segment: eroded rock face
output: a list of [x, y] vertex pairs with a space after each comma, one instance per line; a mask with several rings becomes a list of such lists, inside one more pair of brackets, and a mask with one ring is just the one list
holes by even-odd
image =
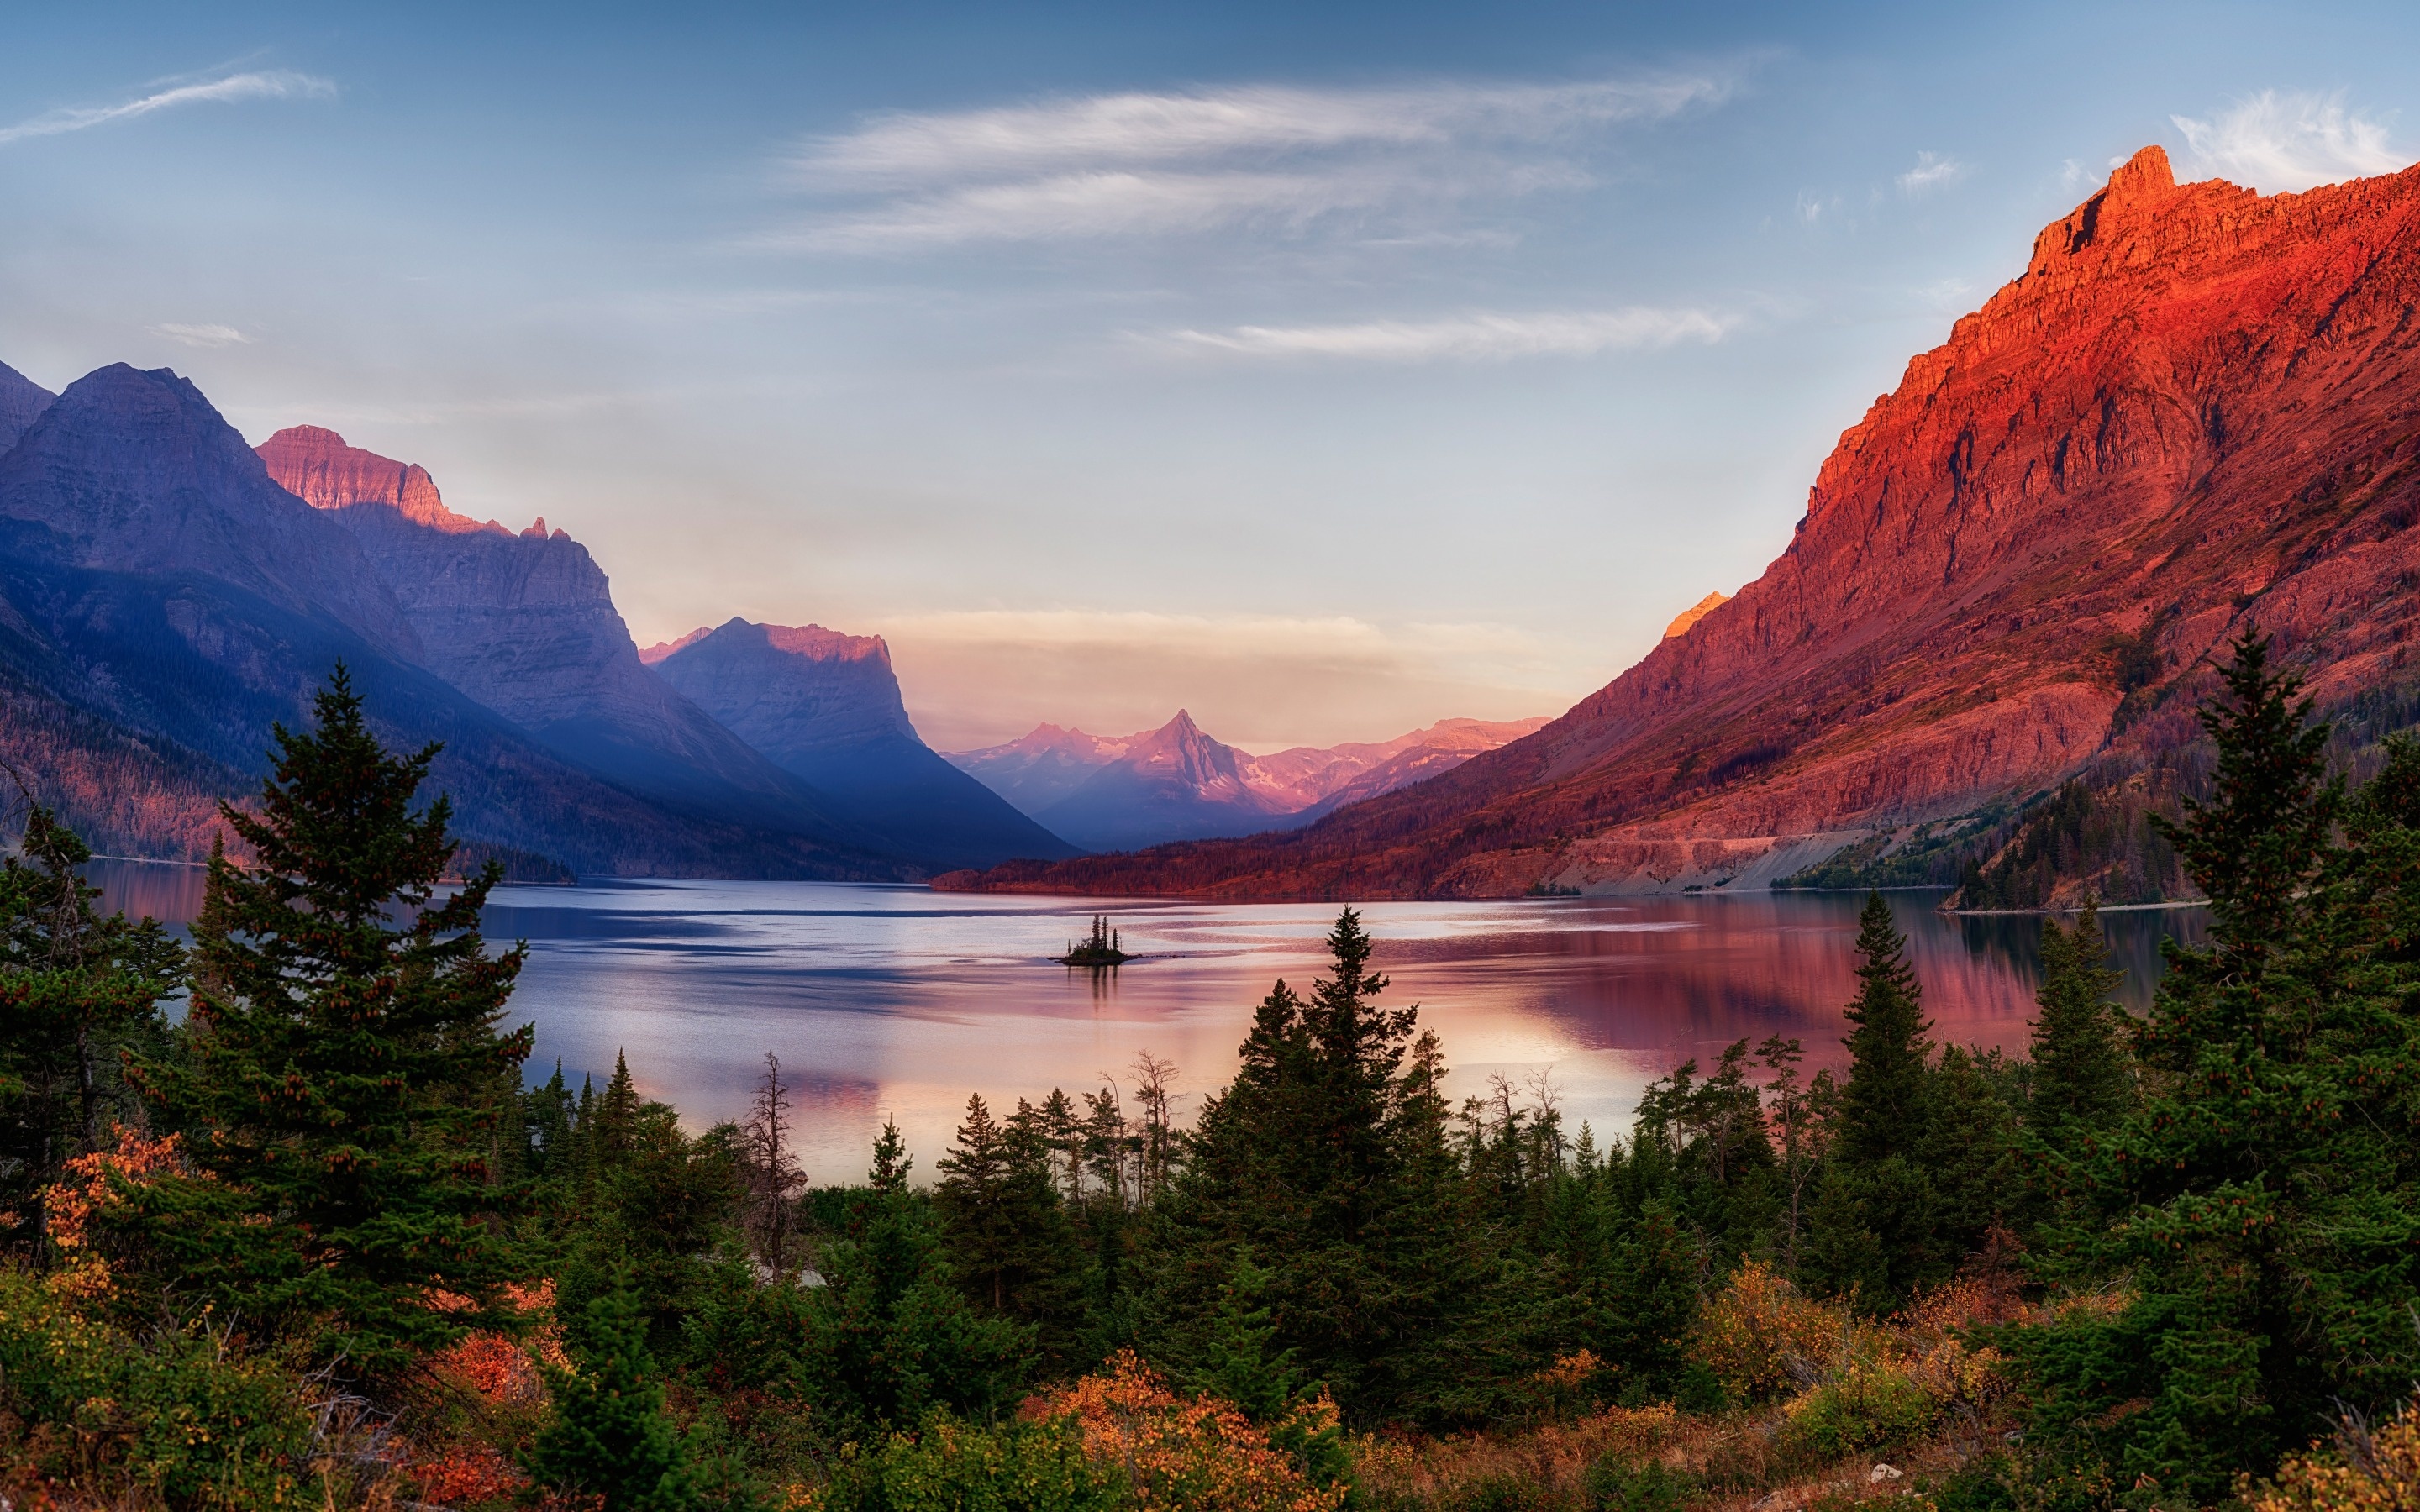
[[[1346, 810], [1304, 831], [1165, 856], [966, 880], [967, 885], [1299, 896], [1506, 893], [1544, 881], [1606, 890], [1720, 874], [1730, 846], [1861, 833], [2041, 791], [2090, 761], [2176, 734], [2204, 658], [2245, 627], [2274, 633], [2324, 703], [2407, 678], [2420, 545], [2420, 170], [2267, 198], [2218, 180], [2180, 186], [2155, 147], [2038, 239], [2028, 269], [1907, 369], [1823, 463], [1792, 541], [1764, 574], [1544, 730], [1411, 790]], [[2118, 728], [2123, 696], [2150, 715]], [[1678, 864], [1701, 841], [1714, 865]]]
[[917, 734], [906, 710], [885, 641], [815, 627], [760, 625], [737, 618], [641, 653], [658, 678], [706, 711], [780, 768], [812, 785], [885, 844], [934, 866], [983, 865], [1015, 857], [1062, 857], [1077, 849], [929, 749]]
[[258, 451], [278, 484], [336, 523], [353, 539], [408, 617], [423, 647], [422, 662], [468, 696], [516, 722], [562, 753], [649, 795], [690, 802], [726, 819], [757, 819], [775, 826], [845, 825], [741, 741], [646, 671], [610, 594], [610, 581], [584, 547], [562, 531], [514, 532], [453, 513], [424, 469], [348, 445], [337, 433], [312, 425], [277, 432]]
[[6, 453], [56, 396], [4, 363], [0, 363], [0, 453]]

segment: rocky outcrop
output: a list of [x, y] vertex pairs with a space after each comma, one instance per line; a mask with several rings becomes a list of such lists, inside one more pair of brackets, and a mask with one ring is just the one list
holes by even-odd
[[413, 627], [425, 665], [472, 698], [527, 730], [556, 752], [643, 795], [724, 821], [798, 832], [836, 843], [872, 843], [829, 804], [647, 671], [611, 596], [609, 580], [584, 547], [565, 532], [535, 526], [520, 534], [451, 512], [426, 470], [348, 445], [337, 433], [312, 425], [281, 430], [258, 449], [274, 481], [348, 532]]
[[985, 865], [1014, 857], [1067, 857], [1077, 849], [935, 754], [918, 736], [907, 713], [886, 644], [880, 638], [853, 636], [814, 626], [763, 625], [737, 618], [641, 653], [662, 683], [703, 709], [775, 765], [812, 785], [884, 846], [936, 867]]
[[1668, 640], [1683, 634], [1714, 609], [1729, 601], [1729, 596], [1717, 591], [1709, 594], [1670, 621], [1664, 633], [1664, 639]]
[[52, 393], [39, 386], [7, 364], [0, 363], [0, 455], [8, 452], [56, 397]]
[[2412, 586], [2420, 577], [2420, 170], [2268, 198], [2220, 181], [2178, 186], [2155, 147], [2039, 238], [2027, 269], [1910, 366], [1823, 464], [1792, 542], [1763, 575], [1545, 729], [1419, 786], [1347, 809], [1303, 831], [1135, 858], [956, 879], [952, 885], [1249, 896], [1402, 896], [1516, 892], [1542, 883], [1606, 891], [1739, 874], [1725, 848], [1871, 835], [1916, 821], [2011, 806], [2092, 765], [2156, 763], [2186, 742], [2211, 654], [2246, 627], [2274, 634], [2324, 703], [2341, 704], [2411, 681]]

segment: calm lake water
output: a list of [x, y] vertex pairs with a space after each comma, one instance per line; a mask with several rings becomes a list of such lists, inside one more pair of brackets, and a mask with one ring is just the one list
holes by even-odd
[[[675, 1103], [694, 1128], [741, 1113], [767, 1052], [778, 1055], [799, 1114], [799, 1155], [818, 1182], [858, 1178], [885, 1115], [896, 1118], [925, 1177], [974, 1090], [997, 1105], [1116, 1080], [1131, 1095], [1133, 1058], [1143, 1050], [1176, 1063], [1186, 1110], [1228, 1078], [1254, 1006], [1280, 976], [1307, 991], [1334, 906], [1125, 903], [1109, 910], [1127, 949], [1146, 958], [1100, 976], [1050, 964], [1100, 905], [1087, 901], [937, 894], [919, 887], [750, 882], [590, 882], [575, 888], [499, 888], [485, 919], [490, 939], [531, 944], [514, 1009], [537, 1027], [532, 1075], [608, 1076], [621, 1050], [644, 1091]], [[1456, 1093], [1483, 1091], [1490, 1075], [1550, 1074], [1571, 1125], [1626, 1131], [1641, 1087], [1684, 1058], [1709, 1059], [1733, 1040], [1779, 1032], [1805, 1041], [1810, 1066], [1842, 1062], [1840, 1005], [1853, 994], [1857, 894], [1753, 893], [1735, 896], [1371, 904], [1364, 911], [1396, 1004], [1414, 1003], [1446, 1044]], [[2038, 918], [1944, 918], [1929, 891], [1891, 894], [1940, 1041], [2014, 1048], [2024, 1044], [2038, 971]], [[2206, 918], [2189, 909], [2107, 914], [2131, 1007], [2149, 1003], [2164, 933], [2198, 940]], [[108, 905], [182, 923], [199, 908], [199, 869], [100, 863]]]

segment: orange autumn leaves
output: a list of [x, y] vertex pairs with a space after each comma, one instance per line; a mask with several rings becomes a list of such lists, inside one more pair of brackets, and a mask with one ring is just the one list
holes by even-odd
[[[1293, 1458], [1270, 1446], [1270, 1434], [1255, 1427], [1230, 1404], [1211, 1396], [1180, 1397], [1131, 1351], [1120, 1350], [1103, 1371], [1028, 1400], [1019, 1415], [1035, 1422], [1070, 1417], [1080, 1430], [1087, 1459], [1124, 1477], [1140, 1512], [1187, 1512], [1216, 1508], [1222, 1512], [1337, 1512], [1346, 1498], [1344, 1486], [1314, 1486]], [[1315, 1435], [1335, 1426], [1336, 1408], [1324, 1395], [1297, 1406], [1290, 1424]]]

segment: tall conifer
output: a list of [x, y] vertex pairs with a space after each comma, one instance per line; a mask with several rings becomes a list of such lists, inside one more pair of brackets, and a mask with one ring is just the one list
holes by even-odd
[[1880, 892], [1873, 891], [1862, 908], [1854, 949], [1860, 960], [1856, 972], [1861, 987], [1843, 1013], [1854, 1028], [1843, 1042], [1852, 1055], [1852, 1068], [1842, 1094], [1838, 1137], [1840, 1153], [1854, 1164], [1869, 1164], [1913, 1150], [1921, 1139], [1931, 1023], [1922, 1016], [1919, 988], [1901, 936]]
[[2412, 924], [2420, 909], [2420, 808], [2399, 797], [2420, 790], [2420, 747], [2392, 743], [2386, 773], [2350, 806], [2324, 769], [2325, 735], [2293, 677], [2272, 669], [2266, 642], [2248, 634], [2235, 643], [2222, 695], [2202, 711], [2220, 758], [2214, 794], [2170, 831], [2213, 908], [2213, 945], [2205, 950], [2167, 944], [2168, 969], [2136, 1041], [2149, 1086], [2141, 1108], [2101, 1141], [2078, 1173], [2083, 1199], [2043, 1257], [2055, 1277], [2126, 1276], [2132, 1302], [2115, 1316], [2078, 1315], [2057, 1329], [2011, 1332], [2034, 1387], [2036, 1443], [2089, 1462], [2147, 1504], [2211, 1503], [2226, 1496], [2239, 1472], [2265, 1473], [2284, 1450], [2309, 1443], [2345, 1411], [2383, 1418], [2420, 1370], [2412, 1319], [2420, 1299], [2420, 997]]
[[2041, 941], [2042, 977], [2032, 1037], [2030, 1121], [2037, 1134], [2056, 1145], [2111, 1126], [2129, 1109], [2134, 1095], [2133, 1067], [2125, 1038], [2125, 1018], [2114, 996], [2122, 974], [2107, 964], [2108, 948], [2094, 903], [2088, 903], [2071, 926], [2063, 927], [2055, 918], [2044, 918]]
[[314, 1329], [323, 1349], [370, 1371], [391, 1370], [481, 1324], [510, 1325], [497, 1290], [515, 1271], [487, 1216], [516, 1198], [491, 1182], [486, 1134], [500, 1113], [493, 1088], [527, 1057], [531, 1030], [497, 1031], [524, 951], [489, 955], [478, 931], [480, 910], [502, 871], [493, 863], [449, 896], [438, 895], [456, 852], [444, 796], [413, 812], [436, 747], [392, 756], [371, 732], [342, 666], [316, 700], [316, 728], [305, 734], [276, 729], [277, 757], [257, 817], [223, 804], [222, 818], [257, 856], [250, 868], [214, 853], [194, 940], [187, 1057], [140, 1062], [133, 1075], [187, 1129], [194, 1159], [214, 1182], [162, 1181], [145, 1189], [150, 1240], [178, 1262], [186, 1279], [235, 1305], [244, 1318]]

